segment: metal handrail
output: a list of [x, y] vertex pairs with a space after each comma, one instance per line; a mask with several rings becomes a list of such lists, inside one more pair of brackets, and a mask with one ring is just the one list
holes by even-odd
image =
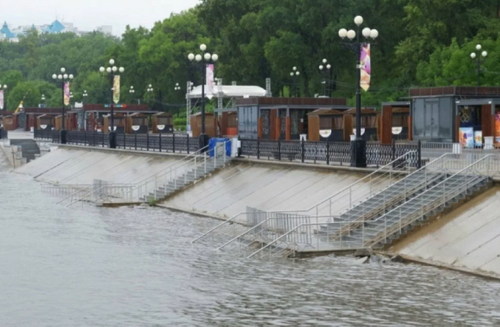
[[[461, 174], [466, 171], [475, 166], [481, 162], [487, 159], [494, 157], [494, 154], [489, 154], [469, 165], [463, 169], [455, 173], [443, 181], [432, 187], [425, 192], [424, 192], [412, 199], [413, 200], [419, 199], [426, 195], [426, 193], [441, 186], [444, 186], [444, 183], [451, 178]], [[443, 194], [439, 199], [448, 197], [449, 193], [458, 189], [463, 188], [464, 185], [459, 185], [459, 186], [445, 192]], [[399, 209], [406, 204], [405, 203], [391, 210], [381, 217], [379, 217], [376, 221], [380, 220], [384, 218], [385, 220], [387, 215]], [[387, 231], [387, 225], [384, 229], [384, 240], [389, 236], [393, 235], [394, 233], [388, 235], [386, 231]], [[375, 244], [380, 241], [375, 242], [374, 240], [377, 240], [377, 237], [373, 237], [371, 241]], [[433, 209], [426, 211], [428, 212], [435, 208], [431, 208]], [[485, 174], [487, 175], [482, 176], [489, 176], [489, 174]], [[402, 221], [401, 216], [399, 221]], [[365, 242], [363, 239], [363, 245]], [[390, 225], [393, 226], [394, 224]]]
[[[176, 161], [174, 164], [168, 167], [163, 170], [156, 173], [148, 177], [147, 177], [136, 184], [136, 185], [144, 182], [154, 177], [158, 174], [174, 167], [184, 162], [187, 158], [199, 156], [199, 153], [203, 153], [207, 148], [208, 150], [208, 145], [204, 147], [191, 154], [189, 154], [181, 159]], [[90, 185], [89, 187], [83, 190], [78, 190], [74, 193], [58, 202], [57, 204], [59, 204], [67, 200], [68, 199], [72, 198], [79, 193], [86, 192], [79, 198], [83, 198], [95, 192], [101, 191], [103, 189], [109, 186], [103, 186], [96, 190], [93, 190], [93, 185]], [[71, 206], [74, 202], [78, 202], [80, 200], [75, 200], [77, 201], [73, 201], [67, 206]], [[133, 189], [132, 192], [130, 193], [133, 193]]]
[[[377, 174], [380, 174], [382, 170], [384, 170], [389, 167], [393, 167], [394, 163], [398, 162], [402, 159], [412, 154], [416, 154], [416, 151], [413, 150], [408, 152], [385, 165], [379, 168], [375, 171], [346, 187], [340, 191], [314, 205], [307, 209], [303, 210], [295, 210], [281, 211], [277, 210], [268, 212], [271, 213], [293, 213], [308, 212], [313, 209], [337, 196], [339, 194], [352, 187], [357, 185], [363, 181]], [[244, 214], [247, 214], [246, 210], [245, 212], [241, 212], [221, 223], [202, 235], [190, 242], [194, 243], [227, 224], [232, 222], [238, 217]], [[388, 172], [396, 172], [395, 170], [391, 170]]]

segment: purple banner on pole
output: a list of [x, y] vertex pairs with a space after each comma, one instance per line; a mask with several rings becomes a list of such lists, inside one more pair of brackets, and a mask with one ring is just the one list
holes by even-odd
[[370, 45], [369, 43], [365, 43], [361, 45], [360, 61], [361, 77], [360, 86], [364, 91], [368, 91], [370, 87], [371, 77], [371, 56]]
[[70, 83], [68, 82], [67, 81], [64, 85], [64, 104], [65, 106], [69, 106], [70, 102]]

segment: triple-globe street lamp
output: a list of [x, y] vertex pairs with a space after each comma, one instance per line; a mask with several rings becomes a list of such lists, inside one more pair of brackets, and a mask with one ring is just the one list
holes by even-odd
[[293, 68], [292, 66], [292, 71], [290, 73], [291, 78], [292, 76], [293, 82], [293, 91], [289, 92], [295, 97], [297, 96], [297, 88], [298, 90], [297, 83], [297, 78], [299, 77], [300, 73], [300, 71], [298, 71], [296, 66], [294, 66]]
[[481, 64], [485, 61], [480, 59], [482, 58], [480, 57], [486, 58], [488, 54], [487, 51], [482, 51], [480, 54], [479, 51], [481, 51], [482, 47], [479, 43], [477, 46], [476, 44], [476, 49], [478, 52], [479, 53], [473, 52], [471, 52], [470, 56], [472, 60], [476, 60], [477, 64], [477, 86], [480, 86], [480, 78]]
[[116, 134], [114, 126], [114, 84], [115, 76], [117, 76], [117, 73], [122, 73], [125, 71], [124, 67], [119, 67], [115, 66], [115, 62], [114, 58], [109, 60], [109, 65], [107, 68], [103, 67], [99, 68], [100, 73], [104, 74], [106, 72], [109, 74], [111, 89], [110, 93], [111, 121], [109, 137], [109, 148], [116, 148], [117, 142], [116, 138]]
[[153, 84], [149, 84], [146, 91], [147, 91], [148, 97], [148, 102], [150, 110], [153, 110], [152, 105], [153, 104], [154, 106], [154, 100], [153, 102], [154, 94], [154, 89], [152, 85]]
[[196, 65], [198, 65], [201, 71], [202, 78], [201, 107], [201, 133], [199, 136], [199, 143], [200, 149], [205, 149], [208, 144], [209, 137], [206, 133], [205, 122], [205, 94], [206, 74], [206, 70], [207, 64], [215, 63], [218, 59], [218, 55], [205, 52], [207, 48], [206, 44], [201, 44], [199, 48], [201, 50], [201, 54], [197, 54], [189, 53], [188, 57], [189, 61]]
[[325, 98], [326, 94], [326, 90], [327, 78], [329, 74], [331, 67], [326, 58], [325, 58], [319, 66], [319, 70], [322, 76], [323, 95]]
[[361, 132], [361, 69], [362, 69], [360, 61], [362, 43], [360, 39], [360, 33], [366, 38], [370, 38], [375, 39], [379, 36], [379, 32], [375, 29], [371, 29], [366, 26], [361, 32], [361, 26], [364, 20], [362, 16], [357, 16], [353, 19], [356, 26], [356, 31], [351, 29], [349, 31], [344, 28], [340, 29], [338, 33], [341, 39], [345, 39], [347, 37], [351, 42], [345, 44], [345, 46], [352, 50], [355, 54], [357, 62], [356, 67], [357, 72], [356, 99], [356, 132], [354, 141], [351, 142], [351, 166], [356, 167], [366, 167], [366, 142], [362, 139]]
[[62, 144], [66, 144], [67, 142], [67, 132], [65, 129], [65, 84], [70, 81], [73, 80], [74, 76], [73, 74], [68, 74], [66, 73], [66, 69], [64, 67], [60, 69], [60, 74], [53, 74], [52, 76], [53, 80], [60, 83], [62, 94], [62, 111], [61, 122], [60, 139], [60, 143]]

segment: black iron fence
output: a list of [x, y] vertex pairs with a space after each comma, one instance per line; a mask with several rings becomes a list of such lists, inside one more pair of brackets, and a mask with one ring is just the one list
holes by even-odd
[[[186, 134], [117, 134], [117, 148], [128, 149], [151, 151], [181, 153], [187, 153], [196, 152], [199, 148], [199, 142], [197, 138], [193, 138]], [[74, 131], [68, 131], [68, 137], [67, 144], [88, 146], [109, 147], [109, 134], [97, 132], [92, 132], [84, 131], [80, 132]], [[34, 130], [34, 139], [48, 140], [54, 143], [60, 143], [60, 135], [59, 131], [51, 130]]]
[[0, 128], [0, 139], [7, 139], [8, 137], [8, 131], [2, 128]]
[[[346, 165], [350, 165], [351, 161], [351, 146], [350, 142], [310, 142], [286, 141], [251, 140], [243, 139], [241, 142], [241, 154], [245, 156], [254, 157], [258, 159], [271, 159], [283, 161], [308, 162], [323, 162], [327, 164]], [[422, 164], [421, 159], [421, 143], [407, 144], [393, 143], [389, 145], [372, 142], [367, 142], [366, 149], [367, 165], [379, 167], [385, 165], [410, 152], [415, 154], [407, 157], [408, 166], [415, 167], [420, 167]]]

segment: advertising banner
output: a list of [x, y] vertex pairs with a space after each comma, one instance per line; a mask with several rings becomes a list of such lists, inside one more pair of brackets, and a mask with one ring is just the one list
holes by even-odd
[[370, 87], [371, 77], [371, 57], [370, 44], [368, 43], [363, 43], [365, 44], [361, 44], [360, 51], [360, 63], [361, 77], [360, 86], [364, 91], [368, 91]]
[[206, 89], [205, 93], [208, 99], [210, 99], [213, 97], [214, 89], [214, 65], [212, 64], [210, 64], [206, 66]]
[[69, 106], [70, 102], [70, 83], [68, 82], [67, 81], [64, 85], [64, 104], [65, 106]]
[[474, 132], [472, 127], [463, 127], [459, 129], [459, 141], [463, 148], [473, 148], [474, 146]]
[[474, 146], [480, 148], [483, 146], [483, 140], [482, 131], [474, 131]]
[[495, 117], [495, 122], [494, 139], [494, 143], [500, 143], [500, 113], [496, 113], [494, 117]]
[[118, 104], [120, 100], [120, 77], [119, 75], [115, 75], [114, 77], [113, 86], [113, 102], [116, 104]]

